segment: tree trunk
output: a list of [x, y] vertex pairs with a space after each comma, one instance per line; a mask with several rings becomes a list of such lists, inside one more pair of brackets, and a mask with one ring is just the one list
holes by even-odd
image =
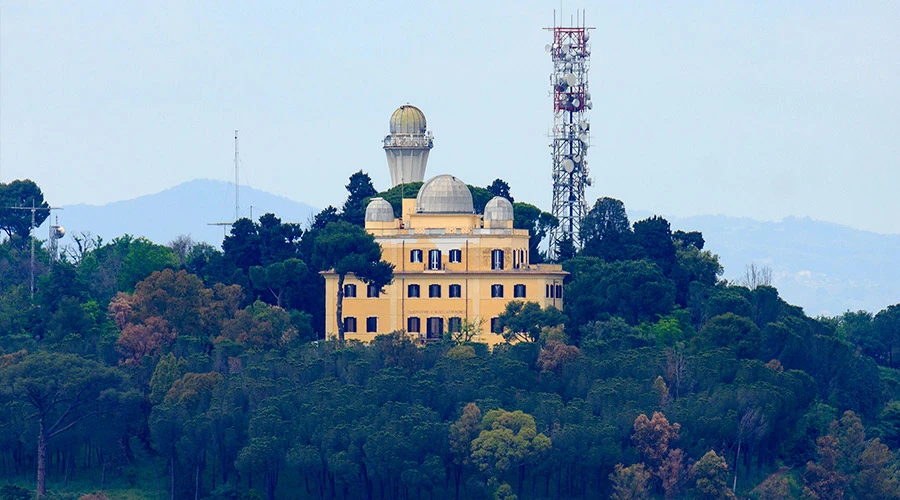
[[43, 417], [41, 417], [39, 421], [39, 433], [37, 447], [37, 498], [42, 498], [46, 496], [46, 465], [47, 443], [47, 439]]
[[338, 281], [337, 285], [338, 289], [337, 295], [336, 316], [339, 340], [342, 345], [344, 341], [344, 333], [345, 335], [342, 313], [342, 303], [344, 296], [343, 288], [345, 276], [342, 274], [338, 274]]
[[170, 464], [170, 499], [175, 500], [175, 477], [176, 457], [174, 447], [171, 453]]

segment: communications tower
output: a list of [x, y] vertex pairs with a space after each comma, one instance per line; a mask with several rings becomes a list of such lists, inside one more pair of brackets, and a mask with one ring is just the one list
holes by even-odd
[[591, 184], [586, 156], [590, 140], [590, 127], [586, 114], [592, 106], [588, 83], [590, 55], [589, 31], [593, 29], [585, 26], [583, 12], [574, 27], [557, 26], [554, 13], [554, 27], [545, 29], [553, 32], [553, 42], [544, 47], [552, 58], [553, 68], [550, 77], [554, 116], [550, 147], [552, 160], [552, 214], [558, 218], [560, 224], [550, 233], [549, 254], [552, 259], [557, 257], [560, 243], [568, 240], [577, 248], [581, 246], [579, 232], [581, 223], [588, 210], [585, 198], [585, 187]]

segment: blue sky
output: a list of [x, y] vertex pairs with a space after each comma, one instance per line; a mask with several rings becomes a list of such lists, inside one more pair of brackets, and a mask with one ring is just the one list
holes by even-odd
[[[34, 178], [52, 204], [101, 204], [156, 192], [195, 178], [233, 179], [233, 129], [240, 129], [241, 182], [318, 207], [343, 202], [348, 175], [362, 168], [381, 190], [390, 186], [381, 144], [392, 111], [406, 101], [423, 109], [436, 139], [427, 174], [453, 173], [470, 184], [486, 185], [499, 176], [508, 181], [516, 198], [549, 209], [551, 193], [548, 131], [553, 119], [548, 91], [550, 60], [543, 48], [551, 36], [540, 28], [551, 25], [556, 2], [69, 2], [11, 1], [0, 4], [0, 181]], [[883, 233], [900, 233], [900, 2], [564, 2], [566, 19], [577, 8], [586, 10], [593, 33], [590, 169], [595, 182], [587, 197], [613, 196], [630, 208], [676, 217], [713, 213], [774, 221], [786, 216], [807, 216]]]

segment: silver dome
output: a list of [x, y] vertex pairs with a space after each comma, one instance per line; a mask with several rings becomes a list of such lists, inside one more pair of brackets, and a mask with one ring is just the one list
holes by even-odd
[[392, 205], [384, 199], [380, 197], [376, 197], [371, 199], [366, 209], [365, 218], [365, 222], [394, 222], [394, 211]]
[[513, 205], [507, 198], [496, 196], [486, 204], [484, 211], [484, 221], [504, 221], [513, 220], [514, 216]]
[[449, 174], [442, 174], [430, 179], [423, 184], [418, 193], [416, 201], [416, 213], [441, 213], [470, 214], [474, 213], [474, 207], [472, 195], [468, 187], [464, 182]]

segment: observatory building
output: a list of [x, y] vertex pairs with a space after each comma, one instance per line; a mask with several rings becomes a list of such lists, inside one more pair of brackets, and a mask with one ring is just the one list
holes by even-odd
[[390, 121], [390, 134], [384, 138], [384, 147], [391, 175], [392, 187], [401, 184], [423, 181], [429, 153], [433, 146], [433, 137], [431, 132], [426, 130], [426, 120], [422, 111], [416, 107], [406, 104], [397, 109], [392, 115]]
[[[344, 285], [343, 315], [346, 339], [369, 341], [377, 335], [402, 330], [421, 341], [440, 340], [446, 333], [459, 332], [464, 322], [481, 325], [482, 334], [476, 340], [493, 345], [502, 341], [497, 320], [509, 301], [516, 300], [538, 302], [543, 307], [554, 306], [562, 310], [563, 279], [567, 275], [558, 264], [529, 264], [529, 231], [513, 228], [514, 207], [505, 197], [495, 197], [488, 202], [482, 215], [475, 213], [472, 194], [465, 183], [452, 175], [444, 174], [427, 179], [414, 198], [402, 199], [402, 206], [395, 207], [384, 198], [373, 198], [367, 207], [364, 226], [382, 247], [382, 259], [395, 265], [394, 280], [381, 293], [352, 276], [347, 276]], [[326, 330], [329, 336], [337, 332], [336, 313], [337, 275], [329, 271], [324, 273], [326, 281]], [[418, 109], [408, 105], [400, 108], [391, 118], [391, 130], [400, 129], [400, 117], [421, 116], [415, 127], [422, 132], [425, 128], [424, 117]], [[424, 157], [419, 175], [424, 176]], [[395, 172], [388, 153], [393, 178]]]

